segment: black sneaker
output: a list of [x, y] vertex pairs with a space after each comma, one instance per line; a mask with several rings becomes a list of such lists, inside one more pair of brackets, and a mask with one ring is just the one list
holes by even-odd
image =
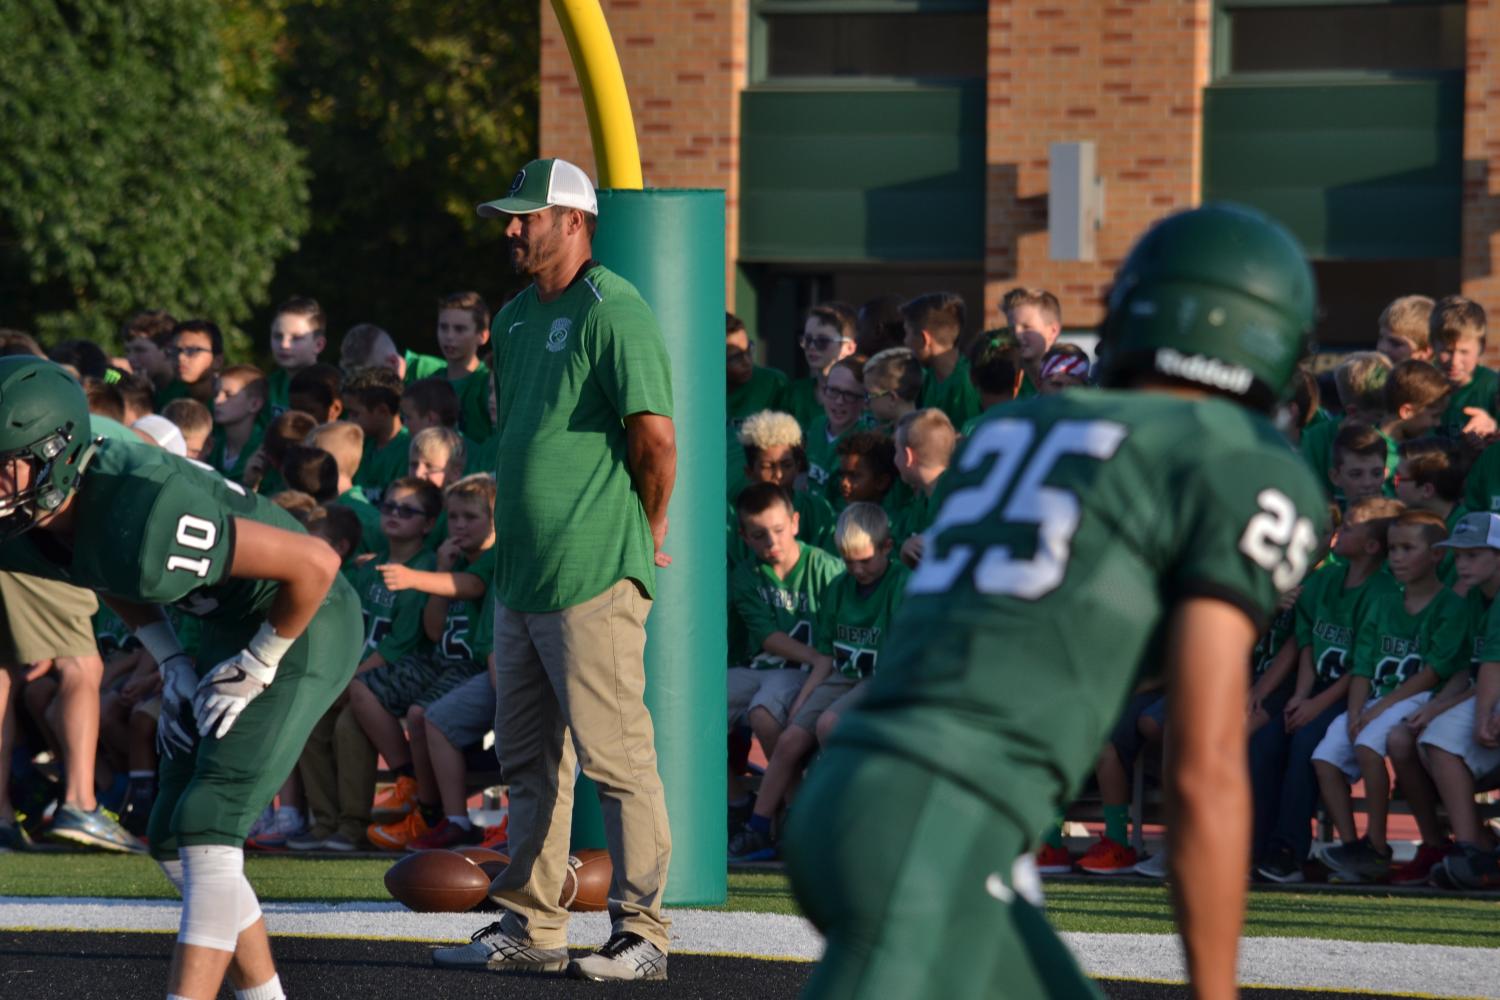
[[30, 850], [32, 843], [23, 826], [17, 822], [0, 824], [0, 853], [16, 850]]
[[1500, 887], [1500, 852], [1483, 850], [1472, 844], [1460, 842], [1432, 871], [1432, 880], [1441, 887], [1459, 890], [1491, 889]]
[[729, 845], [729, 860], [735, 862], [749, 862], [773, 860], [777, 855], [777, 848], [769, 833], [745, 824], [731, 839]]
[[612, 935], [605, 945], [592, 954], [573, 961], [568, 965], [568, 975], [573, 978], [599, 982], [618, 981], [667, 980], [667, 955], [657, 947], [634, 932], [619, 932]]
[[1283, 884], [1301, 883], [1305, 878], [1302, 867], [1290, 848], [1282, 846], [1274, 849], [1263, 861], [1255, 866], [1256, 873], [1268, 881]]
[[1330, 882], [1346, 884], [1359, 883], [1380, 883], [1388, 880], [1391, 866], [1391, 853], [1388, 847], [1383, 854], [1374, 848], [1368, 837], [1362, 837], [1354, 842], [1331, 847], [1323, 853], [1323, 861], [1330, 871]]

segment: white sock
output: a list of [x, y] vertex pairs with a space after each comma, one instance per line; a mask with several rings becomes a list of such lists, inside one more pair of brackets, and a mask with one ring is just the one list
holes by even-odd
[[274, 975], [271, 979], [257, 986], [245, 989], [235, 989], [235, 1000], [285, 1000], [285, 994], [280, 984], [279, 975]]
[[472, 829], [472, 823], [467, 815], [460, 816], [452, 815], [447, 815], [447, 820], [464, 830], [468, 830]]

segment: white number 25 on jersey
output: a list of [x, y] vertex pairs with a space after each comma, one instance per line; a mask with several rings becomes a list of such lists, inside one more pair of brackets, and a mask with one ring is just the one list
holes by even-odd
[[1288, 591], [1299, 583], [1306, 571], [1311, 554], [1318, 540], [1316, 531], [1308, 518], [1298, 517], [1295, 505], [1284, 493], [1273, 488], [1265, 488], [1256, 497], [1261, 510], [1250, 518], [1239, 542], [1240, 550], [1252, 561], [1272, 575], [1272, 583], [1280, 593]]

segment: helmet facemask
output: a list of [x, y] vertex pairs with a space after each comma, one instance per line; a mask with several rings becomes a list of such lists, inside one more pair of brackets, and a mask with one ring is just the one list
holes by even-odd
[[[19, 468], [24, 464], [30, 471], [26, 486], [6, 495], [0, 495], [0, 541], [11, 540], [35, 526], [39, 518], [59, 508], [71, 493], [76, 476], [54, 477], [54, 470], [60, 460], [65, 463], [78, 455], [68, 455], [73, 430], [69, 425], [28, 446], [0, 455], [0, 476], [12, 483], [20, 481]], [[66, 478], [66, 485], [54, 479]]]

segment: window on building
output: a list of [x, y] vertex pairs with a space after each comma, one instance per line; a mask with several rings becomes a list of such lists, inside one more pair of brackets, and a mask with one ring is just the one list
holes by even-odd
[[1390, 2], [1334, 4], [1223, 0], [1221, 29], [1227, 33], [1227, 63], [1220, 68], [1229, 75], [1275, 72], [1343, 71], [1408, 72], [1462, 71], [1465, 63], [1465, 4], [1461, 2]]
[[932, 14], [857, 14], [835, 15], [776, 14], [764, 16], [767, 79], [812, 77], [971, 78], [984, 76], [986, 67], [986, 13], [974, 12]]

